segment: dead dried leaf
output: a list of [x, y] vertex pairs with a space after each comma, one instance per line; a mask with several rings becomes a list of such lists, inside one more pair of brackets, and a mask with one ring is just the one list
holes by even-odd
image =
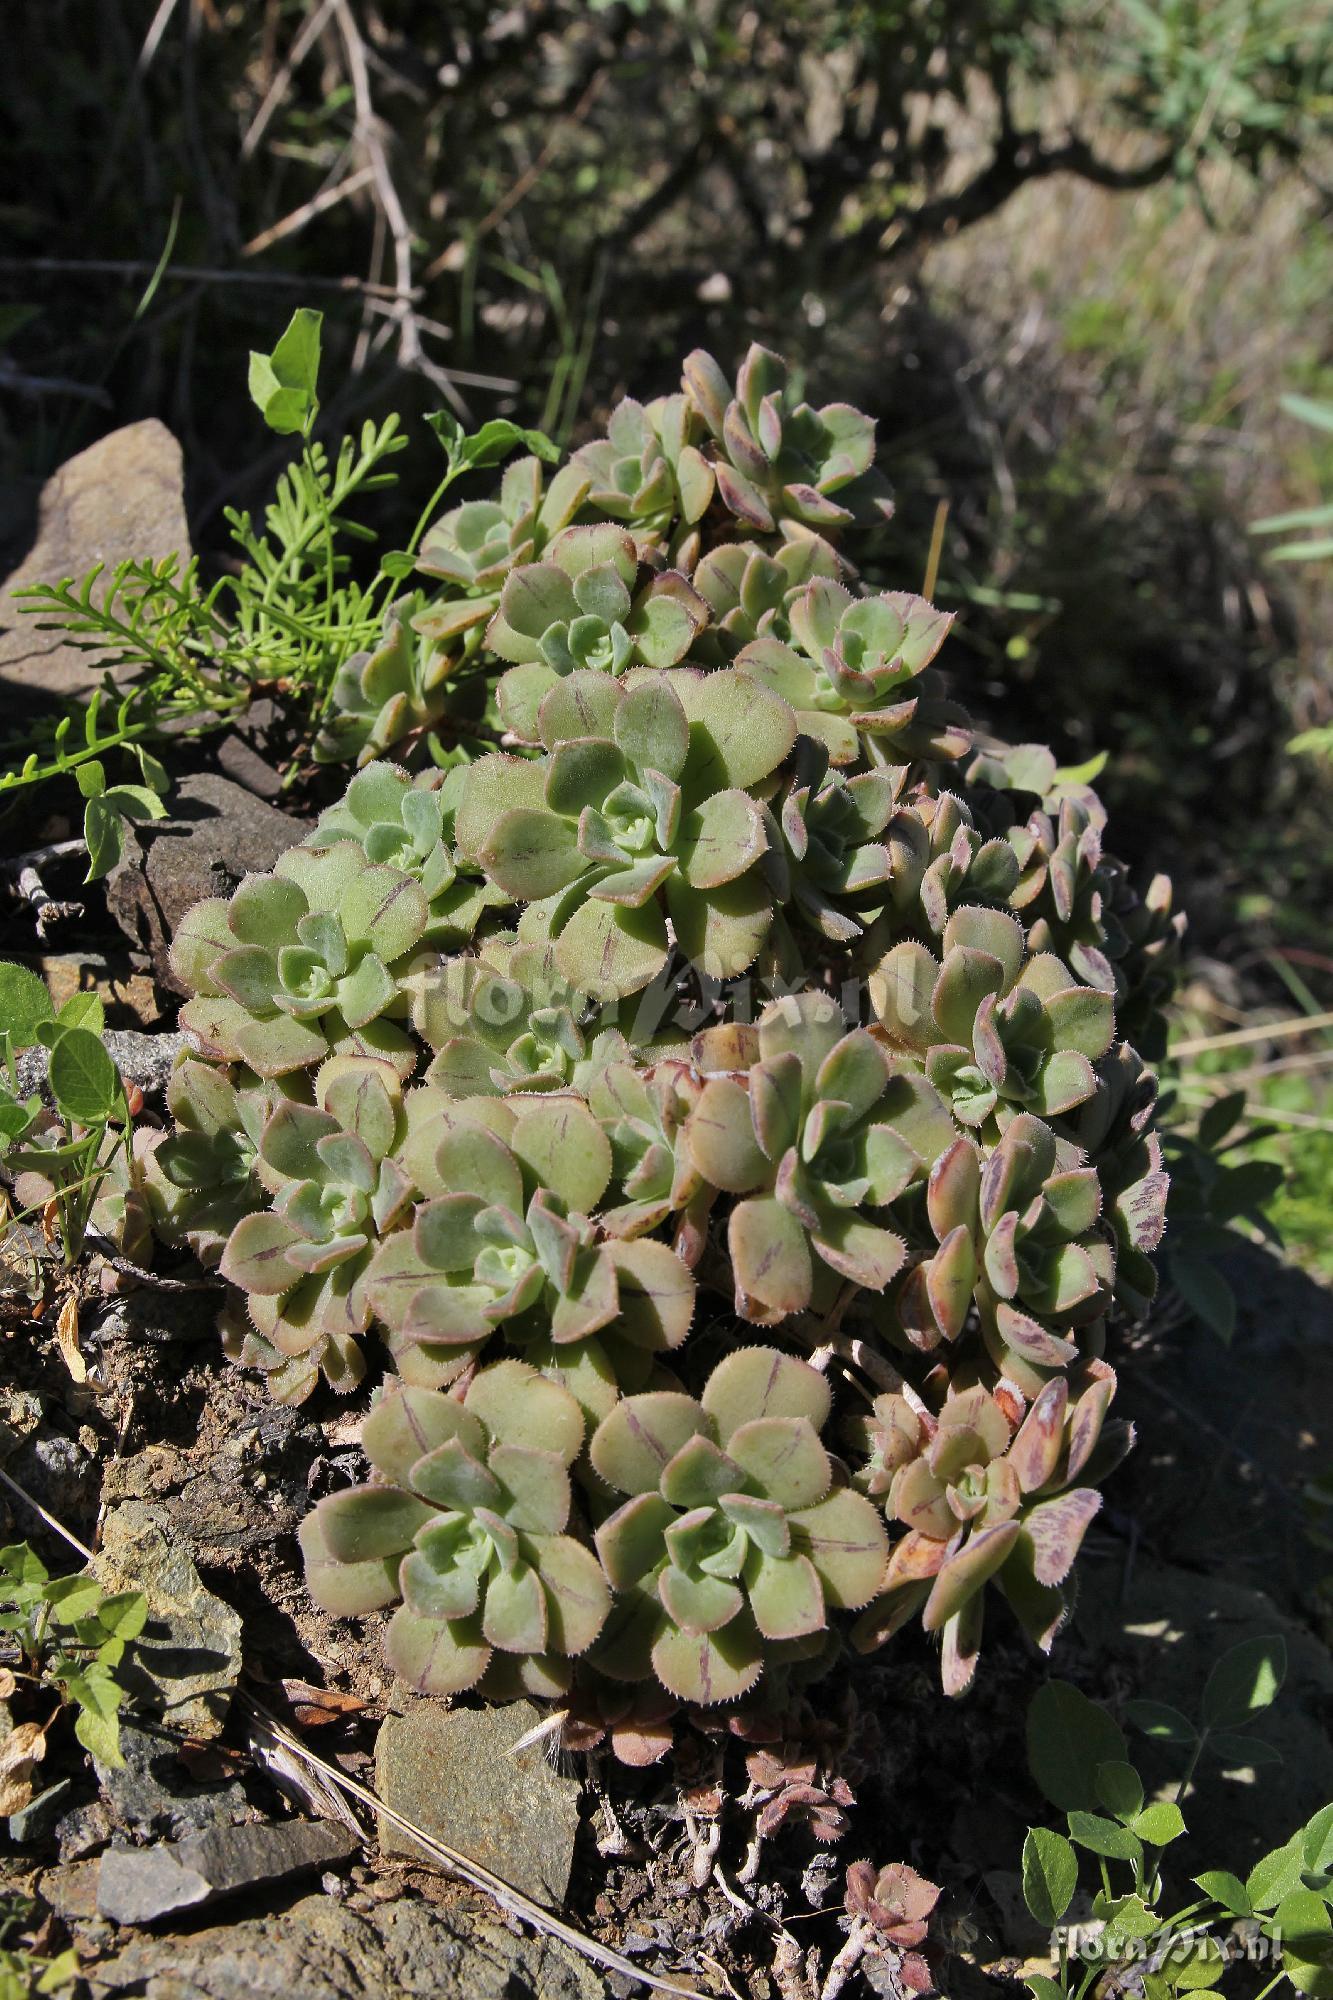
[[368, 1704], [353, 1694], [321, 1688], [297, 1679], [284, 1679], [281, 1684], [295, 1720], [303, 1728], [325, 1726], [363, 1712]]
[[79, 1341], [79, 1317], [78, 1298], [71, 1293], [61, 1306], [57, 1321], [57, 1338], [63, 1358], [73, 1381], [81, 1385], [88, 1380], [88, 1369], [81, 1352]]
[[257, 1716], [248, 1729], [249, 1748], [256, 1762], [283, 1796], [315, 1816], [340, 1822], [364, 1839], [364, 1833], [337, 1785], [329, 1783], [316, 1763], [308, 1762], [293, 1751], [265, 1718]]
[[29, 1804], [34, 1794], [33, 1772], [36, 1764], [46, 1755], [46, 1740], [44, 1731], [39, 1724], [25, 1723], [13, 1728], [0, 1744], [0, 1817], [6, 1817], [21, 1810]]
[[35, 1723], [24, 1723], [13, 1727], [0, 1745], [0, 1775], [5, 1775], [21, 1764], [35, 1764], [44, 1758], [46, 1751], [46, 1737], [44, 1727]]
[[20, 1772], [0, 1777], [0, 1817], [7, 1817], [24, 1809], [31, 1801], [34, 1795], [32, 1768], [29, 1764]]
[[14, 1695], [17, 1685], [16, 1677], [10, 1668], [0, 1668], [0, 1701], [7, 1701]]
[[244, 1750], [212, 1742], [203, 1743], [191, 1740], [184, 1743], [178, 1753], [178, 1760], [196, 1783], [217, 1783], [241, 1776], [249, 1767], [249, 1760]]

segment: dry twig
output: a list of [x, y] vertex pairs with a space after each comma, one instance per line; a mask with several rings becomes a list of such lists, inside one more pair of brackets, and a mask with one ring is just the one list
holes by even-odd
[[46, 890], [39, 870], [49, 862], [86, 851], [85, 842], [79, 837], [39, 847], [0, 862], [0, 875], [10, 883], [16, 896], [34, 911], [37, 936], [44, 941], [48, 938], [50, 927], [63, 920], [77, 918], [83, 914], [84, 907], [81, 902], [57, 900]]

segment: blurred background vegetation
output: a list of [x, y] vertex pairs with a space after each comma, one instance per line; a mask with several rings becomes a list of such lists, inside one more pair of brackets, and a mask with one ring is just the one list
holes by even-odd
[[[675, 387], [681, 354], [698, 343], [731, 361], [756, 337], [786, 353], [819, 395], [846, 397], [874, 413], [898, 508], [879, 583], [919, 587], [940, 508], [947, 505], [938, 594], [962, 614], [951, 651], [960, 693], [1011, 738], [1043, 738], [1070, 764], [1104, 751], [1115, 847], [1177, 877], [1192, 920], [1182, 1033], [1202, 1048], [1181, 1081], [1198, 1108], [1241, 1080], [1272, 1132], [1244, 1142], [1290, 1169], [1276, 1212], [1298, 1255], [1333, 1270], [1324, 1216], [1333, 1180], [1333, 1031], [1211, 1045], [1269, 1018], [1333, 1009], [1331, 758], [1287, 746], [1333, 716], [1327, 560], [1280, 560], [1251, 524], [1333, 496], [1333, 431], [1282, 399], [1332, 404], [1333, 17], [1314, 0], [525, 0], [48, 0], [6, 11], [10, 112], [0, 204], [0, 539], [19, 549], [40, 478], [105, 429], [156, 414], [182, 439], [196, 547], [221, 559], [224, 505], [257, 506], [281, 462], [243, 390], [246, 349], [269, 346], [297, 303], [325, 310], [325, 429], [392, 409], [515, 416], [573, 443], [595, 433], [613, 397]], [[383, 505], [388, 537], [422, 498], [410, 481]]]

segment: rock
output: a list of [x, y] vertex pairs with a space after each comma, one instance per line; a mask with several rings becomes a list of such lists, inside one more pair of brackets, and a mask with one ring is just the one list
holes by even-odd
[[[1122, 1599], [1120, 1565], [1083, 1565], [1076, 1632], [1099, 1663], [1099, 1679], [1108, 1688], [1126, 1670], [1133, 1692], [1172, 1704], [1195, 1716], [1208, 1669], [1227, 1649], [1250, 1637], [1281, 1635], [1287, 1647], [1288, 1677], [1274, 1704], [1244, 1733], [1263, 1738], [1282, 1754], [1280, 1774], [1246, 1775], [1225, 1772], [1213, 1758], [1205, 1757], [1186, 1808], [1192, 1866], [1227, 1869], [1243, 1878], [1256, 1857], [1281, 1843], [1333, 1796], [1333, 1748], [1326, 1723], [1333, 1706], [1333, 1658], [1306, 1627], [1286, 1617], [1264, 1593], [1224, 1578], [1151, 1561], [1139, 1556]], [[1181, 1752], [1160, 1750], [1130, 1731], [1131, 1754], [1148, 1781], [1181, 1776]]]
[[[185, 1045], [183, 1037], [176, 1033], [142, 1034], [131, 1031], [105, 1030], [101, 1038], [126, 1083], [138, 1085], [147, 1096], [162, 1097], [177, 1056]], [[46, 1049], [35, 1047], [20, 1052], [16, 1058], [20, 1097], [39, 1090], [45, 1095], [48, 1055]]]
[[[95, 1514], [96, 1437], [87, 1427], [74, 1439], [53, 1428], [64, 1416], [54, 1407], [45, 1415], [37, 1398], [27, 1391], [8, 1389], [0, 1391], [0, 1460], [27, 1494], [66, 1521], [84, 1520], [90, 1502]], [[21, 1520], [15, 1515], [16, 1539], [29, 1534], [33, 1523], [27, 1512]], [[0, 1506], [0, 1516], [12, 1515], [7, 1496]], [[3, 1266], [0, 1262], [0, 1290], [4, 1289]]]
[[[217, 1342], [217, 1315], [222, 1301], [222, 1285], [215, 1289], [177, 1293], [147, 1288], [116, 1295], [101, 1309], [97, 1309], [81, 1332], [85, 1344], [92, 1340], [104, 1347], [123, 1342], [159, 1347], [177, 1343]], [[113, 1486], [106, 1499], [157, 1497], [150, 1490]], [[104, 1467], [104, 1479], [119, 1479], [121, 1461], [112, 1460]]]
[[267, 872], [281, 854], [301, 840], [306, 827], [226, 777], [207, 773], [185, 776], [167, 798], [169, 817], [128, 831], [122, 856], [106, 880], [109, 912], [133, 944], [149, 952], [158, 980], [175, 992], [181, 990], [170, 971], [167, 954], [172, 935], [185, 911], [207, 896], [227, 895], [247, 872]]
[[[400, 1813], [543, 1904], [559, 1908], [567, 1890], [579, 1815], [579, 1785], [551, 1770], [541, 1743], [515, 1757], [510, 1746], [544, 1717], [528, 1702], [483, 1709], [450, 1709], [421, 1700], [401, 1714], [387, 1717], [376, 1742], [376, 1778], [380, 1796]], [[382, 1851], [429, 1859], [410, 1838], [385, 1821], [381, 1828]]]
[[[281, 1410], [282, 1424], [252, 1423], [203, 1463], [193, 1454], [158, 1444], [106, 1467], [102, 1491], [103, 1500], [140, 1499], [168, 1501], [171, 1518], [204, 1563], [227, 1563], [294, 1535], [309, 1504], [301, 1469], [308, 1467], [323, 1443], [318, 1430], [289, 1408]], [[199, 1330], [199, 1301], [195, 1296], [196, 1334]]]
[[85, 950], [46, 954], [35, 960], [14, 955], [44, 977], [56, 1011], [77, 992], [97, 992], [111, 1018], [130, 1016], [137, 1029], [155, 1029], [162, 1020], [162, 1006], [157, 987], [146, 971], [135, 969], [131, 954], [122, 952], [114, 958]]
[[176, 1843], [136, 1849], [112, 1847], [101, 1858], [97, 1896], [98, 1912], [121, 1924], [150, 1924], [174, 1911], [216, 1901], [239, 1890], [277, 1882], [346, 1859], [360, 1850], [360, 1841], [348, 1828], [321, 1821], [296, 1820], [278, 1824], [259, 1824], [219, 1829]]
[[82, 1519], [91, 1504], [95, 1512], [96, 1463], [93, 1452], [83, 1441], [57, 1433], [33, 1440], [26, 1457], [29, 1472], [25, 1483], [31, 1493], [61, 1520]]
[[48, 1840], [54, 1833], [57, 1824], [72, 1801], [73, 1781], [66, 1777], [37, 1794], [25, 1808], [10, 1815], [8, 1821], [9, 1836], [17, 1846], [32, 1845]]
[[47, 482], [39, 499], [36, 540], [0, 593], [0, 680], [60, 703], [91, 693], [101, 680], [104, 652], [81, 650], [57, 631], [39, 631], [36, 620], [20, 612], [9, 593], [33, 583], [58, 583], [69, 575], [79, 581], [96, 561], [106, 563], [108, 574], [124, 558], [161, 558], [179, 551], [183, 563], [190, 555], [189, 531], [184, 509], [182, 459], [179, 443], [159, 421], [150, 419], [118, 429], [66, 462]]
[[396, 1899], [359, 1914], [326, 1895], [309, 1895], [278, 1916], [252, 1919], [165, 1938], [136, 1937], [119, 1953], [80, 1967], [95, 1995], [132, 1995], [137, 2000], [366, 2000], [367, 1995], [392, 1995], [403, 2000], [605, 2000], [605, 1976], [559, 1943], [510, 1931], [490, 1910], [479, 1916], [461, 1905], [439, 1910], [418, 1897]]
[[177, 1738], [142, 1728], [128, 1716], [122, 1719], [120, 1731], [122, 1766], [97, 1765], [98, 1776], [107, 1803], [119, 1827], [141, 1837], [164, 1836], [180, 1839], [230, 1825], [246, 1816], [248, 1808], [241, 1784], [200, 1785], [189, 1778], [179, 1760]]
[[[80, 1861], [96, 1853], [109, 1843], [112, 1833], [111, 1818], [104, 1802], [99, 1798], [75, 1807], [64, 1815], [57, 1828], [60, 1855], [62, 1862]], [[122, 1723], [122, 1737], [126, 1727]]]
[[109, 1589], [139, 1588], [149, 1597], [149, 1617], [143, 1633], [119, 1668], [119, 1677], [133, 1704], [179, 1733], [206, 1741], [221, 1731], [242, 1664], [240, 1616], [205, 1587], [166, 1510], [138, 1501], [125, 1501], [106, 1516], [97, 1568]]
[[99, 1863], [94, 1860], [80, 1860], [47, 1870], [39, 1879], [38, 1887], [41, 1897], [57, 1915], [67, 1920], [95, 1917]]
[[39, 1429], [42, 1417], [41, 1399], [32, 1391], [4, 1384], [0, 1389], [0, 1461], [5, 1460]]
[[151, 1923], [177, 1910], [203, 1903], [211, 1893], [208, 1879], [182, 1860], [177, 1849], [159, 1845], [141, 1849], [109, 1848], [100, 1858], [97, 1894], [98, 1912], [123, 1925]]
[[259, 798], [277, 805], [283, 794], [283, 781], [280, 772], [257, 751], [247, 737], [233, 730], [220, 740], [216, 749], [216, 761], [223, 774]]

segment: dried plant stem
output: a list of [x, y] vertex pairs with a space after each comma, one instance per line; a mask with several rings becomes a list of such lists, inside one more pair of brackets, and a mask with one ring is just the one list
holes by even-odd
[[301, 230], [313, 219], [361, 190], [374, 178], [372, 168], [363, 166], [332, 186], [325, 189], [243, 245], [240, 254], [247, 257], [255, 255]]
[[94, 1552], [68, 1529], [38, 1501], [4, 1471], [0, 1468], [0, 1482], [42, 1519], [45, 1524], [79, 1554], [87, 1562], [95, 1561]]
[[1333, 1029], [1333, 1010], [1321, 1013], [1288, 1018], [1270, 1023], [1262, 1023], [1212, 1036], [1195, 1037], [1173, 1045], [1168, 1052], [1171, 1060], [1273, 1040]]
[[240, 160], [248, 160], [259, 144], [269, 123], [280, 105], [289, 87], [295, 70], [317, 38], [332, 12], [336, 0], [320, 0], [320, 4], [311, 11], [297, 35], [286, 59], [275, 76], [255, 116], [243, 137], [240, 149]]
[[0, 863], [0, 874], [11, 882], [17, 897], [34, 910], [37, 933], [41, 939], [46, 940], [49, 925], [83, 915], [83, 906], [80, 902], [57, 900], [47, 891], [41, 878], [40, 869], [49, 862], [87, 851], [82, 838], [74, 838], [39, 847]]
[[866, 1926], [858, 1924], [832, 1962], [820, 1994], [820, 2000], [836, 2000], [863, 1957], [867, 1941]]
[[[162, 274], [162, 281], [231, 284], [281, 288], [300, 291], [321, 290], [396, 301], [402, 296], [396, 286], [373, 283], [350, 276], [328, 276], [298, 272], [239, 270], [230, 268], [172, 264]], [[95, 259], [0, 256], [0, 272], [34, 275], [81, 274], [126, 277], [153, 276], [157, 264], [145, 259]]]
[[468, 418], [467, 407], [448, 372], [436, 364], [424, 353], [419, 325], [413, 307], [412, 234], [389, 166], [384, 124], [376, 113], [372, 97], [366, 49], [349, 0], [334, 0], [334, 11], [347, 62], [355, 110], [355, 140], [364, 155], [392, 245], [396, 283], [394, 317], [398, 327], [398, 365], [421, 374], [437, 388], [462, 420]]

